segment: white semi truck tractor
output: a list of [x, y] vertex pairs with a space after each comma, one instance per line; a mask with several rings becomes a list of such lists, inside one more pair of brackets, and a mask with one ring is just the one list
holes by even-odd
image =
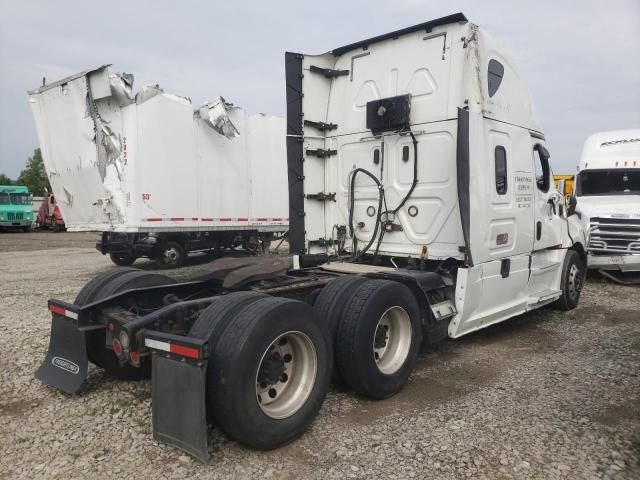
[[85, 285], [74, 302], [49, 300], [53, 323], [49, 350], [36, 378], [71, 394], [83, 385], [89, 362], [120, 378], [152, 378], [152, 416], [154, 437], [207, 461], [207, 421], [249, 447], [272, 450], [302, 435], [320, 409], [334, 374], [356, 392], [380, 400], [400, 392], [411, 374], [421, 345], [461, 336], [545, 305], [568, 311], [578, 304], [586, 266], [586, 237], [579, 219], [565, 209], [562, 195], [554, 190], [544, 133], [534, 119], [527, 88], [504, 49], [460, 13], [337, 48], [321, 56], [286, 52], [287, 142], [291, 255], [279, 257], [223, 258], [210, 264], [204, 273], [181, 283], [163, 275], [127, 268], [102, 273]]
[[640, 272], [640, 128], [596, 133], [590, 136], [585, 142], [575, 181], [576, 209], [588, 234], [588, 267], [599, 271], [613, 280], [624, 282], [633, 281], [627, 274]]

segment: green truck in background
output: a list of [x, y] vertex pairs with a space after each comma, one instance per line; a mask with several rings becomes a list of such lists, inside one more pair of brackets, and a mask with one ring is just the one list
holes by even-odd
[[31, 229], [33, 218], [31, 196], [26, 186], [0, 185], [0, 230], [11, 230], [20, 229], [27, 232]]

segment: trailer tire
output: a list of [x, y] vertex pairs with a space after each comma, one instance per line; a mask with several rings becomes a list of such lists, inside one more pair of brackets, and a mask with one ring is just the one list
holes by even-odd
[[113, 252], [109, 254], [111, 260], [115, 265], [122, 266], [128, 266], [134, 263], [136, 259], [137, 258], [130, 256], [121, 254], [113, 253]]
[[218, 426], [232, 437], [253, 448], [267, 450], [279, 447], [301, 436], [316, 416], [329, 389], [332, 365], [331, 344], [326, 326], [317, 320], [315, 310], [306, 303], [285, 298], [266, 297], [254, 302], [242, 309], [231, 320], [212, 353], [209, 363], [211, 373], [207, 387], [210, 408]]
[[166, 269], [178, 268], [182, 266], [186, 257], [186, 250], [181, 244], [175, 241], [166, 241], [161, 247], [159, 252], [155, 257], [155, 261], [159, 268]]
[[[150, 377], [151, 369], [151, 362], [150, 357], [142, 357], [140, 368], [129, 364], [121, 365], [115, 353], [106, 347], [106, 329], [99, 329], [86, 332], [86, 338], [87, 352], [90, 359], [95, 365], [102, 368], [109, 374], [121, 380], [141, 380]], [[175, 281], [167, 276], [131, 268], [126, 272], [112, 277], [101, 286], [95, 293], [92, 301], [103, 299], [125, 290], [144, 287], [167, 285]]]
[[551, 306], [556, 309], [566, 311], [574, 309], [578, 305], [579, 299], [586, 273], [586, 261], [581, 257], [579, 253], [574, 250], [567, 250], [564, 261], [561, 279], [561, 286], [562, 294], [559, 299], [552, 303]]
[[386, 398], [395, 394], [406, 384], [415, 364], [421, 340], [421, 327], [419, 306], [413, 293], [404, 285], [397, 282], [385, 280], [370, 280], [360, 286], [352, 295], [339, 325], [335, 350], [338, 369], [347, 384], [360, 394], [379, 399]]

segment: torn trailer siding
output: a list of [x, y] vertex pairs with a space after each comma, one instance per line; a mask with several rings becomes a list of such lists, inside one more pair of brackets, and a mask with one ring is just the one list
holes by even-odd
[[107, 65], [88, 70], [29, 92], [29, 98], [48, 176], [69, 229], [73, 231], [113, 231], [128, 232], [222, 230], [239, 230], [284, 231], [288, 224], [288, 208], [286, 170], [285, 120], [273, 116], [249, 113], [219, 97], [195, 109], [188, 98], [164, 92], [158, 85], [146, 86], [135, 93], [132, 74], [111, 74]]

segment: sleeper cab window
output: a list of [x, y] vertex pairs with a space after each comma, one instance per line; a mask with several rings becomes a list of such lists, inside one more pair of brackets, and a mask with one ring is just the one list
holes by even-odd
[[487, 81], [489, 97], [493, 97], [499, 88], [501, 84], [504, 74], [504, 66], [498, 61], [494, 59], [491, 59], [488, 64], [488, 81]]
[[507, 190], [507, 162], [506, 151], [503, 146], [496, 146], [494, 155], [495, 161], [495, 172], [496, 192], [500, 195], [506, 194]]

